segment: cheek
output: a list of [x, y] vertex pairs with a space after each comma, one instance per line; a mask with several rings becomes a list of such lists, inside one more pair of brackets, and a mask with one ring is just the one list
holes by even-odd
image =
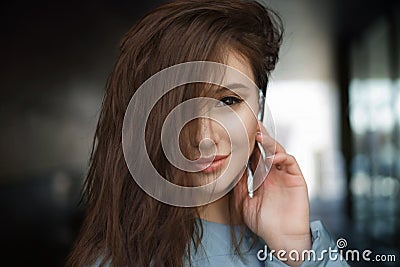
[[258, 128], [258, 123], [256, 118], [251, 111], [246, 111], [248, 112], [243, 113], [242, 119], [245, 126], [248, 137], [248, 141], [250, 146], [249, 157], [253, 151], [255, 142], [256, 135]]

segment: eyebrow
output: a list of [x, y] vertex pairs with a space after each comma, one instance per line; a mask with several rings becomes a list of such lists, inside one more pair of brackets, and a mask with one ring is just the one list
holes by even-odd
[[251, 88], [256, 88], [257, 91], [259, 91], [258, 86], [256, 85], [253, 87], [248, 87], [248, 86], [244, 84], [239, 82], [240, 83], [222, 84], [218, 86], [216, 91], [217, 93], [225, 91], [231, 91], [232, 89], [232, 92], [236, 90], [243, 89], [249, 89], [247, 90], [241, 91], [245, 94], [247, 94], [251, 91], [248, 90], [255, 90]]
[[225, 88], [228, 89], [233, 89], [231, 90], [240, 89], [250, 89], [247, 85], [240, 83], [231, 83], [233, 84], [222, 85], [220, 86]]
[[[250, 91], [246, 89], [250, 89], [248, 86], [243, 83], [237, 82], [236, 83], [226, 84], [213, 84], [216, 86], [215, 91], [212, 92], [214, 93], [208, 92], [211, 93], [213, 96], [214, 94], [221, 95], [222, 95], [226, 93], [226, 91], [230, 91], [236, 94], [238, 94], [233, 91], [244, 89], [241, 94], [248, 95]], [[258, 89], [258, 87], [256, 86], [254, 87]]]

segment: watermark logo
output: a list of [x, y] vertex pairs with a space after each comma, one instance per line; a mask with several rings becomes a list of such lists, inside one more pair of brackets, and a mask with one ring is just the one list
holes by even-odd
[[336, 243], [337, 247], [340, 249], [347, 247], [347, 240], [343, 238], [339, 238]]

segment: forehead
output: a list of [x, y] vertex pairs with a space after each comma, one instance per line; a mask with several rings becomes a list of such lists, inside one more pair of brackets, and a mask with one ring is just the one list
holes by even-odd
[[210, 68], [206, 74], [215, 77], [209, 80], [218, 81], [218, 84], [208, 84], [204, 86], [204, 83], [200, 91], [200, 96], [217, 97], [224, 95], [228, 92], [234, 93], [245, 99], [251, 95], [258, 95], [259, 91], [257, 87], [252, 69], [247, 58], [235, 51], [230, 49], [225, 52], [223, 67], [214, 69], [215, 68]]
[[236, 69], [241, 72], [247, 76], [253, 81], [255, 80], [253, 72], [251, 67], [248, 61], [245, 57], [234, 51], [230, 50], [231, 51], [228, 51], [226, 60], [225, 64]]

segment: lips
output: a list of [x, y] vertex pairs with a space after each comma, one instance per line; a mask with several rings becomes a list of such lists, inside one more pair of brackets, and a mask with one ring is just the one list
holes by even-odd
[[195, 163], [199, 168], [202, 172], [207, 172], [205, 173], [213, 172], [217, 170], [222, 167], [229, 155], [230, 154], [226, 155], [217, 155], [214, 157], [205, 157], [195, 160]]

